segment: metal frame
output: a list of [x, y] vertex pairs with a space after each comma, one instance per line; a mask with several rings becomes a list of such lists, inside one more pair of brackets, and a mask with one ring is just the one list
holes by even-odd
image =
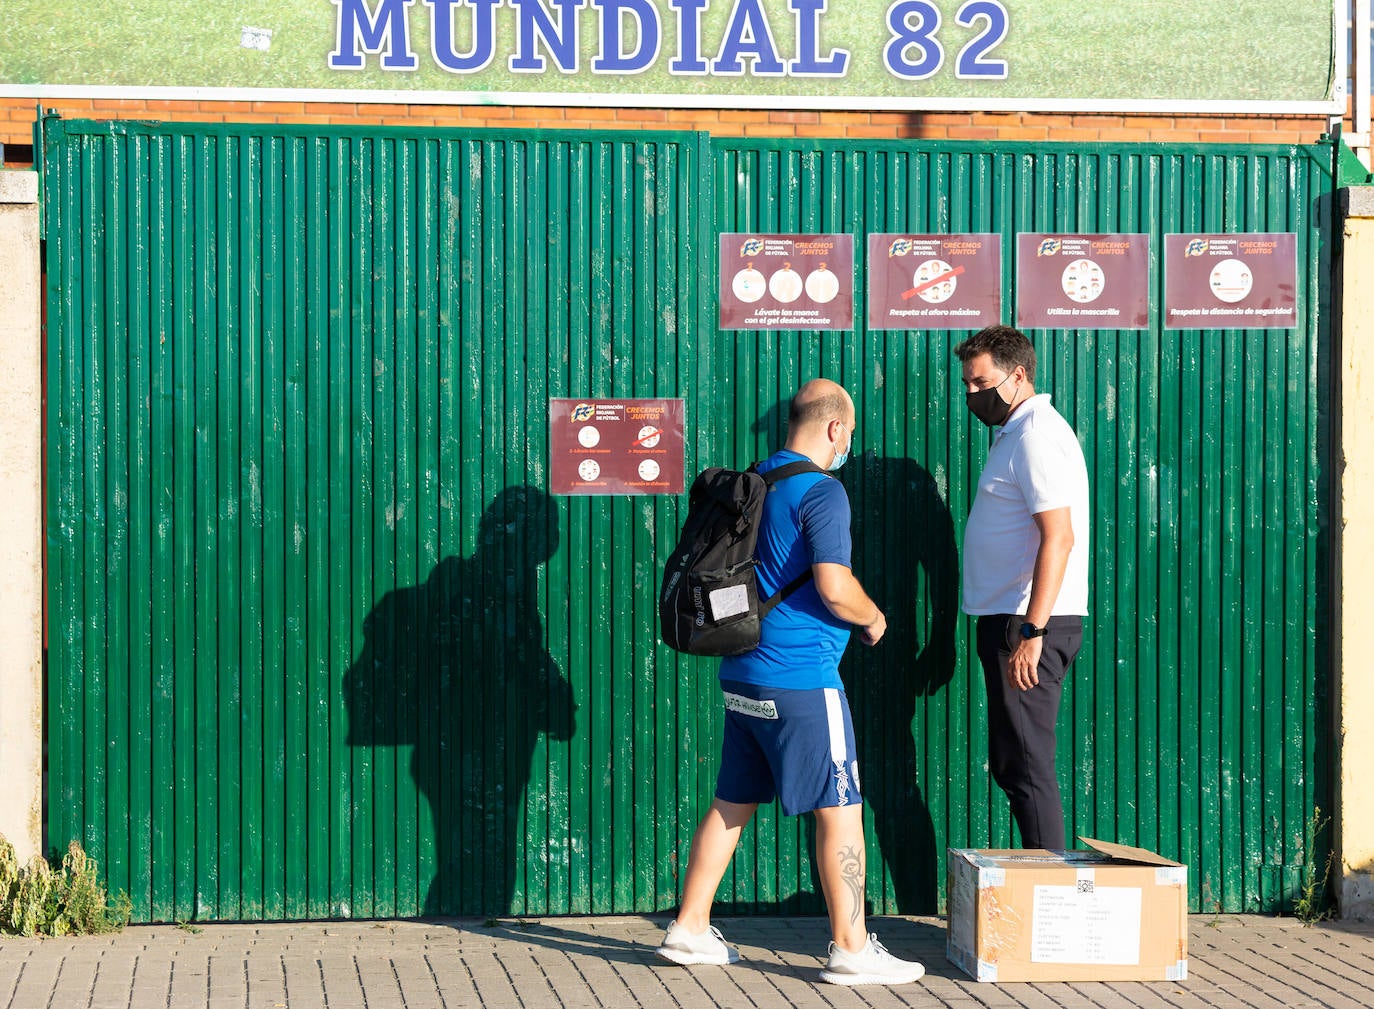
[[1374, 166], [1371, 161], [1371, 105], [1374, 100], [1374, 85], [1371, 81], [1371, 29], [1370, 0], [1348, 0], [1345, 25], [1337, 34], [1338, 46], [1346, 51], [1338, 53], [1338, 64], [1346, 67], [1346, 74], [1340, 82], [1340, 89], [1344, 89], [1346, 78], [1351, 82], [1350, 119], [1352, 129], [1343, 134], [1345, 141], [1367, 169]]
[[[616, 96], [615, 105], [627, 108], [777, 109], [854, 111], [858, 106], [876, 111], [923, 112], [1052, 112], [1160, 114], [1338, 115], [1346, 109], [1342, 86], [1335, 87], [1333, 98], [1318, 100], [1266, 101], [1256, 100], [1058, 99], [1005, 99], [966, 97], [904, 99], [812, 95], [799, 98], [781, 95], [732, 96], [728, 103], [714, 96], [625, 92]], [[29, 97], [37, 99], [127, 99], [181, 101], [318, 102], [364, 104], [415, 104], [576, 107], [604, 107], [607, 95], [542, 92], [360, 90], [269, 88], [96, 86], [81, 85], [0, 85], [0, 97]]]

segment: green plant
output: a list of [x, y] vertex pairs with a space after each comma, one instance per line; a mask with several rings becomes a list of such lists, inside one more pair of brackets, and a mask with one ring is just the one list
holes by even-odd
[[1206, 923], [1207, 927], [1215, 928], [1220, 926], [1222, 906], [1220, 900], [1216, 897], [1211, 888], [1210, 877], [1205, 877], [1202, 882], [1201, 903], [1201, 912], [1213, 914], [1211, 920]]
[[1304, 844], [1304, 872], [1299, 894], [1293, 904], [1293, 915], [1306, 926], [1311, 926], [1333, 916], [1334, 910], [1326, 901], [1327, 886], [1334, 853], [1328, 852], [1319, 874], [1316, 869], [1315, 850], [1318, 836], [1330, 823], [1330, 817], [1323, 817], [1321, 808], [1317, 805], [1309, 822], [1308, 840]]
[[100, 881], [98, 864], [85, 853], [78, 842], [72, 841], [58, 868], [36, 855], [25, 866], [19, 863], [13, 846], [0, 834], [0, 932], [30, 936], [37, 935], [100, 934], [118, 931], [129, 921], [132, 905], [127, 895], [122, 892], [111, 902], [105, 886]]

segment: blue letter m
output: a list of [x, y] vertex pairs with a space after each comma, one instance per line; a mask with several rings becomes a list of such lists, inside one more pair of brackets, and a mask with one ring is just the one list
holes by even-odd
[[330, 69], [363, 69], [364, 63], [363, 54], [382, 53], [381, 68], [388, 70], [416, 70], [419, 62], [409, 45], [408, 10], [415, 0], [378, 0], [375, 13], [368, 8], [367, 0], [330, 0], [338, 9], [336, 48], [328, 57], [327, 64]]

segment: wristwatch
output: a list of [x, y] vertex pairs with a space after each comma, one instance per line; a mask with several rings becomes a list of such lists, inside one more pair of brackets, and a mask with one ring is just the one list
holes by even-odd
[[1024, 639], [1031, 639], [1046, 636], [1048, 627], [1038, 627], [1029, 622], [1023, 622], [1020, 626], [1020, 636]]

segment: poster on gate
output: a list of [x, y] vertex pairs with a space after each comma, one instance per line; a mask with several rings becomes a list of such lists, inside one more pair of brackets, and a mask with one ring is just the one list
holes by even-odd
[[549, 410], [550, 477], [549, 492], [556, 495], [659, 494], [681, 494], [684, 489], [684, 400], [679, 398], [661, 399], [585, 399], [551, 398]]
[[1002, 263], [1000, 234], [915, 235], [878, 233], [868, 236], [868, 326], [869, 330], [978, 329], [1001, 322]]
[[719, 237], [719, 324], [722, 329], [747, 330], [783, 329], [850, 330], [853, 325], [853, 236], [849, 234], [753, 234], [725, 233]]
[[1257, 328], [1296, 328], [1296, 235], [1292, 233], [1165, 234], [1165, 329]]
[[1068, 234], [1024, 233], [1017, 235], [1017, 325], [1022, 328], [1107, 329], [1143, 329], [1149, 326], [1149, 236], [1145, 234]]

